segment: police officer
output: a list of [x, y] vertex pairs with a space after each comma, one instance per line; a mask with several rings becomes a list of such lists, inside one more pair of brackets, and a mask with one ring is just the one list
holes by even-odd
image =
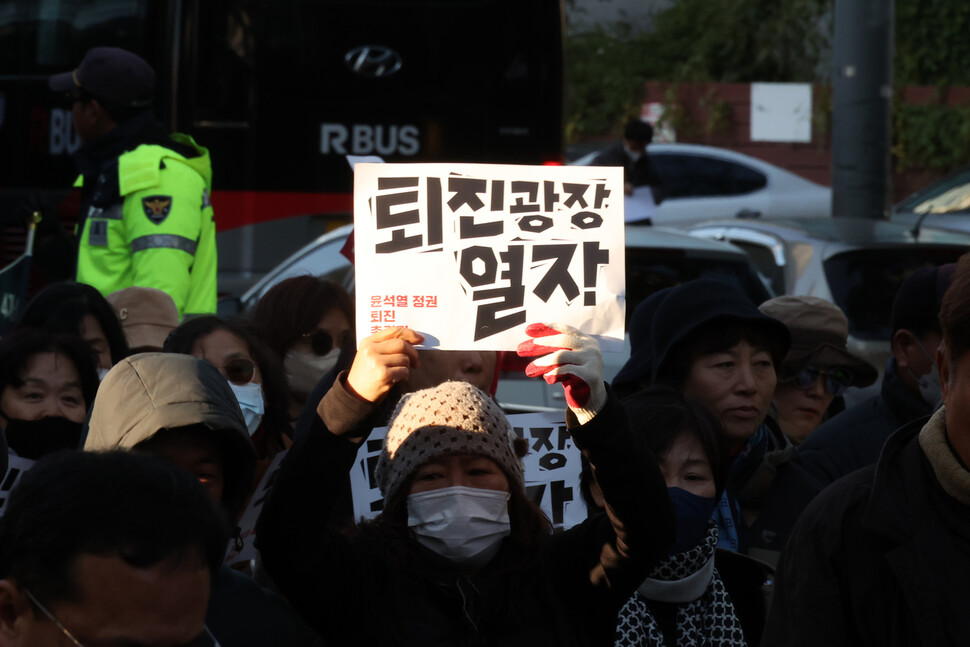
[[181, 316], [216, 312], [216, 254], [214, 217], [209, 198], [211, 187], [211, 166], [208, 151], [183, 134], [170, 134], [156, 119], [151, 108], [154, 93], [155, 73], [148, 63], [135, 54], [118, 48], [99, 47], [89, 50], [77, 69], [50, 77], [50, 90], [64, 94], [71, 102], [74, 127], [83, 145], [75, 155], [81, 176], [76, 185], [82, 186], [77, 273], [77, 281], [92, 285], [105, 295], [130, 286], [153, 287], [167, 292], [173, 299]]

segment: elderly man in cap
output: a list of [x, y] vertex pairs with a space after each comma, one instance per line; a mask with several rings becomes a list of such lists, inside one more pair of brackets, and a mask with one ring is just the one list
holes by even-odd
[[74, 127], [83, 145], [76, 154], [82, 192], [79, 222], [77, 281], [94, 286], [106, 296], [129, 286], [154, 287], [171, 295], [181, 316], [216, 312], [216, 261], [215, 226], [210, 202], [211, 168], [208, 152], [186, 135], [169, 133], [153, 114], [155, 74], [147, 62], [135, 54], [118, 48], [99, 47], [89, 50], [77, 69], [50, 77], [50, 90], [64, 95], [71, 102]]

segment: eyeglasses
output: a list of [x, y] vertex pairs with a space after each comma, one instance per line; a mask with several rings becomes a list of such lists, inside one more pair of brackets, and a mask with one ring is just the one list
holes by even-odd
[[223, 368], [225, 372], [227, 379], [231, 382], [238, 385], [243, 385], [251, 383], [255, 377], [256, 363], [247, 358], [240, 357], [227, 361]]
[[334, 341], [332, 337], [327, 331], [321, 330], [316, 331], [302, 335], [302, 337], [308, 339], [313, 353], [318, 356], [323, 356], [330, 352], [334, 346]]
[[[23, 590], [33, 605], [37, 607], [62, 633], [70, 641], [77, 647], [85, 647], [83, 643], [76, 639], [66, 627], [27, 589], [23, 587]], [[221, 645], [211, 632], [206, 625], [203, 625], [203, 633], [182, 647], [221, 647]]]
[[813, 386], [820, 377], [825, 378], [825, 385], [829, 392], [835, 397], [842, 395], [851, 384], [853, 377], [849, 370], [842, 368], [821, 369], [815, 366], [808, 366], [801, 371], [795, 376], [793, 381], [798, 387], [805, 388]]

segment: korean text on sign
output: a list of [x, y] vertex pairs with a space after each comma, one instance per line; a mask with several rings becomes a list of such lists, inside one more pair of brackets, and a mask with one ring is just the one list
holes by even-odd
[[[545, 512], [556, 528], [569, 528], [585, 520], [587, 512], [579, 487], [581, 464], [580, 452], [572, 440], [561, 413], [512, 414], [508, 418], [515, 434], [529, 442], [529, 454], [523, 459], [527, 495]], [[357, 457], [357, 461], [350, 474], [355, 518], [373, 518], [382, 511], [384, 502], [376, 482], [374, 472], [386, 437], [387, 427], [374, 428]]]
[[444, 349], [478, 349], [511, 350], [526, 338], [523, 331], [527, 323], [552, 322], [569, 324], [598, 337], [604, 350], [616, 350], [622, 342], [625, 301], [622, 168], [439, 164], [358, 164], [355, 168], [355, 238], [358, 341], [388, 326], [408, 326], [426, 335], [426, 346]]

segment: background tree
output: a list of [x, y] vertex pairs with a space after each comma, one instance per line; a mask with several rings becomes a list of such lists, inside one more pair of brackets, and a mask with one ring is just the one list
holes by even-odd
[[[566, 38], [566, 106], [567, 140], [572, 142], [592, 137], [615, 136], [626, 118], [639, 114], [643, 81], [652, 80], [679, 82], [824, 82], [831, 77], [832, 0], [674, 0], [655, 13], [648, 24], [634, 24], [625, 20], [588, 27], [571, 22]], [[947, 89], [953, 86], [970, 86], [970, 3], [965, 0], [895, 0], [896, 21], [894, 73], [896, 85], [936, 85], [936, 98], [928, 104], [909, 105], [897, 100], [894, 109], [894, 152], [898, 168], [921, 167], [941, 172], [970, 162], [970, 106], [947, 105]]]

